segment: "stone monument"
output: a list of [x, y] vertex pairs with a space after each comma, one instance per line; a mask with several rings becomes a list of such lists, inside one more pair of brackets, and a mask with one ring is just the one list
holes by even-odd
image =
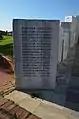
[[36, 89], [34, 90], [41, 89], [53, 89], [55, 88], [56, 80], [57, 67], [58, 57], [58, 51], [59, 37], [59, 33], [60, 21], [58, 20], [40, 20], [34, 19], [36, 20], [22, 19], [14, 19], [13, 22], [13, 29], [14, 47], [15, 67], [16, 86], [16, 88], [20, 89], [24, 89], [26, 90], [30, 89], [31, 90]]

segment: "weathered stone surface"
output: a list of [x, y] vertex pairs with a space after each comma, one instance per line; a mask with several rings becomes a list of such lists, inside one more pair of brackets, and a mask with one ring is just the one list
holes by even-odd
[[59, 20], [30, 20], [14, 19], [13, 23], [14, 41], [15, 58], [15, 62], [16, 68], [15, 66], [16, 82], [16, 87], [19, 89], [24, 89], [26, 90], [31, 89], [29, 90], [38, 89], [53, 89], [55, 88], [56, 80], [57, 65], [58, 59], [58, 49], [59, 43], [58, 45], [59, 40], [59, 36], [60, 24]]

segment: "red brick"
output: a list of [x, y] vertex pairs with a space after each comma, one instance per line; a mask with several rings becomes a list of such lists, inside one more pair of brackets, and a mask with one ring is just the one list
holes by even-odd
[[0, 101], [0, 107], [6, 103], [8, 102], [8, 100], [4, 98], [1, 98]]
[[14, 117], [13, 115], [12, 115], [8, 112], [3, 109], [0, 109], [0, 119], [10, 119]]
[[29, 117], [27, 116], [31, 113], [23, 109], [23, 111], [21, 115], [20, 114], [19, 119], [25, 119], [27, 117]]
[[6, 104], [5, 102], [3, 106], [2, 104], [2, 108], [6, 110], [8, 110], [9, 106], [13, 104], [13, 102], [11, 101], [7, 101]]
[[1, 111], [0, 114], [0, 119], [10, 119], [10, 117], [5, 114], [4, 115]]
[[29, 117], [24, 119], [42, 119], [34, 115], [29, 115], [31, 116], [27, 116]]
[[12, 110], [9, 112], [14, 115], [15, 113], [16, 115], [17, 110], [18, 112], [19, 106], [17, 105], [15, 105], [13, 109], [12, 107]]

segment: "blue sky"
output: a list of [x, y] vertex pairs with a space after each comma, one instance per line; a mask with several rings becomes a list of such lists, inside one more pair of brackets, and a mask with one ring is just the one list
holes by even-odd
[[0, 0], [0, 29], [7, 30], [12, 30], [12, 19], [15, 18], [41, 18], [46, 19], [44, 18], [49, 19], [57, 19], [64, 20], [64, 17], [68, 15], [74, 15], [79, 14], [79, 0]]

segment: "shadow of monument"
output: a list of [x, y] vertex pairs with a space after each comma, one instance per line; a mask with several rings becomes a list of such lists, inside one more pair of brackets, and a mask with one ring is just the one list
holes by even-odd
[[[22, 89], [24, 90], [16, 89], [20, 91], [21, 91], [30, 95], [31, 97], [37, 99], [35, 98], [40, 98], [40, 99], [48, 101], [54, 103], [58, 105], [63, 106], [67, 108], [71, 109], [75, 111], [79, 111], [79, 95], [73, 94], [69, 91], [68, 90], [67, 94], [65, 98], [63, 95], [61, 97], [58, 93], [58, 95], [55, 95], [54, 99], [53, 96], [55, 92], [52, 90], [30, 90], [32, 89], [28, 90]], [[62, 100], [61, 98], [62, 97]]]

